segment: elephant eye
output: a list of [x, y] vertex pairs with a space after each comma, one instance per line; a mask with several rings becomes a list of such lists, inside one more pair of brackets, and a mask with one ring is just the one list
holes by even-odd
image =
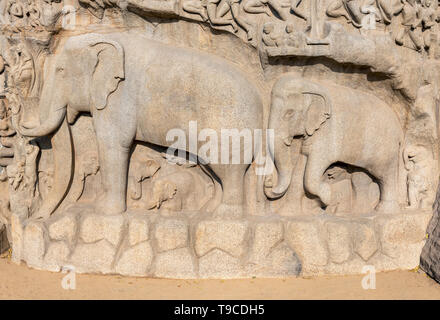
[[285, 120], [286, 120], [292, 117], [294, 113], [294, 110], [293, 109], [289, 109], [284, 113], [283, 118]]
[[61, 67], [57, 67], [56, 71], [59, 72], [63, 72], [64, 70], [65, 69]]

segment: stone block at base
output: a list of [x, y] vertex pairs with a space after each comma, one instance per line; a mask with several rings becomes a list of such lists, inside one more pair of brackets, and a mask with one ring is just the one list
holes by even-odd
[[15, 262], [25, 261], [30, 267], [58, 272], [65, 267], [74, 268], [76, 272], [85, 273], [119, 274], [129, 276], [187, 279], [273, 277], [285, 277], [336, 274], [361, 274], [365, 266], [373, 266], [377, 272], [400, 269], [411, 269], [418, 266], [420, 254], [426, 239], [426, 229], [432, 213], [409, 211], [396, 214], [351, 216], [338, 217], [327, 214], [311, 216], [274, 216], [270, 217], [256, 216], [239, 219], [204, 219], [203, 215], [192, 217], [181, 216], [167, 217], [139, 212], [116, 215], [98, 215], [89, 210], [70, 210], [45, 221], [25, 220], [13, 215], [11, 219], [11, 230], [13, 257]]

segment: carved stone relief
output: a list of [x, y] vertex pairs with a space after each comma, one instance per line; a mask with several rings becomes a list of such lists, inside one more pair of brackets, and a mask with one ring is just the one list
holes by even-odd
[[377, 271], [416, 267], [438, 185], [439, 165], [439, 2], [432, 0], [292, 0], [0, 0], [0, 144], [0, 232], [8, 237], [14, 262], [24, 261], [31, 267], [56, 271], [71, 264], [80, 272], [118, 273], [125, 275], [179, 278], [279, 277], [296, 275], [360, 273], [365, 264], [374, 265]]

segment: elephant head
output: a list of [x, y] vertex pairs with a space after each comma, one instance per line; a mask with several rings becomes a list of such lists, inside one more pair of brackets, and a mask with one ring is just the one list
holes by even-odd
[[174, 198], [177, 192], [177, 187], [173, 182], [166, 180], [160, 180], [156, 182], [155, 182], [153, 187], [151, 199], [147, 205], [148, 210], [149, 209], [160, 208], [163, 202], [170, 200]]
[[44, 81], [40, 98], [39, 108], [41, 125], [34, 128], [25, 128], [19, 124], [19, 131], [23, 136], [38, 137], [46, 136], [56, 131], [62, 123], [67, 111], [67, 121], [73, 124], [79, 112], [93, 112], [92, 107], [100, 110], [106, 107], [109, 95], [117, 89], [119, 82], [125, 78], [124, 63], [124, 50], [117, 42], [105, 39], [100, 35], [91, 34], [68, 39], [60, 52], [48, 57], [45, 64]]
[[133, 161], [131, 169], [133, 173], [130, 176], [130, 197], [134, 200], [139, 200], [142, 196], [142, 183], [145, 179], [153, 177], [156, 173], [162, 166], [155, 160], [150, 159], [146, 161]]
[[278, 177], [277, 185], [266, 184], [266, 195], [270, 198], [275, 199], [284, 195], [290, 184], [293, 171], [295, 165], [291, 155], [290, 147], [294, 138], [308, 139], [315, 134], [331, 115], [332, 106], [328, 95], [322, 86], [307, 80], [290, 75], [286, 75], [277, 81], [274, 86], [272, 91], [270, 116], [269, 117], [269, 129], [274, 129], [274, 144], [269, 146], [270, 153], [277, 169]]
[[40, 125], [30, 128], [22, 125], [19, 118], [15, 125], [21, 135], [31, 137], [42, 137], [54, 134], [51, 140], [54, 153], [54, 183], [51, 201], [45, 201], [44, 207], [40, 209], [39, 216], [46, 217], [53, 212], [66, 195], [71, 180], [73, 151], [71, 141], [70, 130], [67, 123], [72, 124], [80, 112], [88, 112], [93, 113], [106, 107], [110, 94], [117, 90], [119, 83], [125, 78], [124, 51], [120, 44], [97, 34], [87, 34], [68, 39], [59, 51], [51, 55], [46, 59], [44, 69], [44, 82], [42, 86], [39, 103], [40, 119]]

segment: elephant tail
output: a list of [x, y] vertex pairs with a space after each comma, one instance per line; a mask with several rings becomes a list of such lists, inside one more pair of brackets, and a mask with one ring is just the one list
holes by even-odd
[[54, 168], [53, 184], [48, 198], [44, 200], [42, 205], [38, 211], [32, 216], [35, 218], [48, 218], [59, 206], [65, 198], [69, 190], [72, 183], [73, 171], [74, 167], [73, 156], [74, 155], [72, 138], [69, 126], [65, 118], [61, 125], [51, 138], [52, 150], [53, 150]]

